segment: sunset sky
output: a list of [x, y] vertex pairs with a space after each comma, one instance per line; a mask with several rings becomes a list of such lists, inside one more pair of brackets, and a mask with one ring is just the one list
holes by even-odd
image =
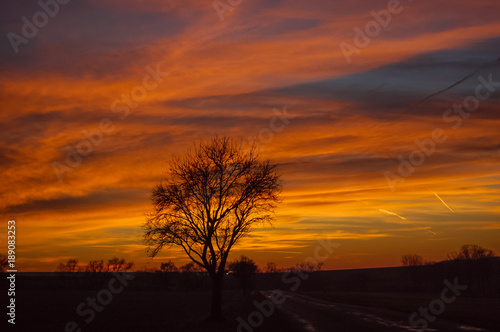
[[[438, 262], [465, 243], [478, 244], [500, 254], [500, 19], [500, 3], [495, 0], [402, 1], [393, 11], [379, 32], [372, 13], [388, 13], [388, 1], [219, 0], [217, 11], [212, 0], [119, 0], [72, 1], [63, 5], [51, 17], [35, 14], [43, 10], [34, 0], [5, 3], [0, 14], [0, 118], [1, 216], [4, 231], [0, 232], [1, 255], [6, 253], [7, 220], [16, 219], [18, 271], [54, 271], [59, 263], [74, 257], [82, 262], [119, 256], [135, 262], [137, 269], [156, 266], [169, 258], [181, 266], [189, 261], [177, 247], [165, 251], [149, 262], [141, 238], [145, 213], [151, 210], [150, 191], [163, 177], [171, 155], [183, 153], [195, 143], [222, 134], [245, 140], [254, 137], [263, 157], [278, 162], [284, 179], [283, 202], [277, 210], [274, 226], [258, 227], [234, 249], [231, 259], [244, 253], [262, 266], [271, 261], [285, 268], [312, 256], [319, 239], [331, 238], [340, 245], [325, 262], [326, 270], [400, 265], [401, 254], [415, 253]], [[22, 26], [33, 21], [34, 14], [40, 25], [36, 33]], [[355, 38], [366, 26], [373, 37]], [[345, 45], [357, 50], [346, 57]], [[87, 155], [74, 159], [78, 149]]]

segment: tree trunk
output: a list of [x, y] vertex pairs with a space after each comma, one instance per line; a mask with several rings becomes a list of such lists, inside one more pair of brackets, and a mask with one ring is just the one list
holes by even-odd
[[211, 312], [210, 319], [213, 320], [219, 320], [217, 321], [223, 320], [222, 311], [222, 288], [223, 274], [216, 273], [212, 280], [213, 283], [212, 296]]

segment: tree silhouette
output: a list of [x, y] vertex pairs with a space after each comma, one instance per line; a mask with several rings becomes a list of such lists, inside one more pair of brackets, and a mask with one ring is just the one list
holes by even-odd
[[160, 270], [163, 272], [178, 272], [178, 270], [174, 262], [170, 260], [169, 261], [161, 263]]
[[489, 283], [488, 276], [492, 275], [493, 265], [492, 258], [496, 256], [493, 251], [482, 247], [478, 245], [466, 244], [461, 247], [458, 251], [448, 254], [448, 259], [451, 260], [451, 266], [455, 274], [459, 275], [469, 287], [468, 291], [471, 292], [487, 293], [491, 286]]
[[495, 256], [494, 252], [488, 249], [483, 248], [478, 245], [466, 244], [461, 247], [459, 251], [448, 254], [448, 260], [476, 260], [494, 257]]
[[57, 268], [57, 271], [60, 272], [79, 272], [78, 259], [72, 258], [74, 259], [67, 259], [69, 260], [65, 263], [60, 263]]
[[264, 272], [269, 273], [275, 273], [279, 271], [278, 267], [277, 267], [276, 263], [272, 262], [268, 262], [265, 267], [264, 270]]
[[190, 262], [180, 267], [179, 270], [180, 272], [185, 273], [203, 272], [203, 268], [199, 267], [201, 266], [196, 265], [192, 262]]
[[94, 261], [90, 261], [85, 267], [85, 272], [94, 272], [92, 273], [104, 272], [105, 270], [104, 261], [102, 260], [92, 260]]
[[414, 254], [401, 255], [401, 265], [408, 267], [403, 272], [406, 276], [406, 278], [412, 287], [413, 291], [417, 291], [421, 285], [422, 279], [422, 274], [423, 274], [422, 270], [418, 267], [424, 265], [424, 260], [422, 256]]
[[120, 259], [116, 257], [113, 258], [109, 260], [108, 259], [107, 267], [107, 271], [110, 272], [125, 272], [129, 270], [133, 267], [134, 263], [132, 262], [126, 262], [126, 260], [122, 258], [123, 259]]
[[246, 295], [246, 291], [248, 283], [249, 277], [256, 272], [258, 268], [254, 261], [245, 256], [242, 255], [239, 260], [237, 260], [229, 264], [228, 268], [240, 282], [244, 295]]
[[401, 258], [401, 262], [403, 266], [419, 266], [424, 264], [424, 260], [422, 256], [415, 254], [409, 254], [405, 255], [402, 255]]
[[255, 224], [271, 221], [274, 209], [278, 203], [281, 184], [275, 165], [268, 160], [260, 161], [254, 147], [245, 153], [231, 138], [224, 137], [201, 143], [185, 156], [174, 158], [170, 165], [168, 178], [154, 188], [152, 195], [152, 203], [155, 210], [146, 218], [144, 238], [148, 248], [148, 253], [152, 258], [165, 246], [179, 245], [192, 261], [206, 270], [212, 281], [213, 290], [210, 318], [222, 320], [221, 303], [222, 284], [229, 252], [240, 239], [250, 231]]
[[314, 264], [311, 262], [301, 262], [300, 264], [298, 263], [291, 267], [290, 270], [291, 272], [296, 271], [309, 272], [320, 271], [325, 263], [321, 262]]

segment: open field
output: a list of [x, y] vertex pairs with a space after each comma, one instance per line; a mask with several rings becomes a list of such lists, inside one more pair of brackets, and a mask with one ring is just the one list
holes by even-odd
[[[184, 331], [188, 332], [209, 331], [236, 331], [237, 326], [236, 319], [238, 315], [250, 313], [254, 308], [251, 301], [262, 298], [257, 294], [244, 297], [239, 291], [227, 291], [223, 293], [223, 308], [226, 318], [224, 323], [205, 322], [203, 318], [208, 316], [210, 306], [210, 292], [204, 291], [145, 291], [125, 290], [117, 295], [113, 299], [101, 312], [97, 312], [94, 320], [88, 323], [83, 320], [89, 317], [76, 314], [76, 309], [80, 303], [85, 301], [87, 297], [96, 297], [96, 291], [52, 291], [38, 290], [36, 291], [21, 291], [17, 294], [16, 301], [18, 302], [17, 325], [27, 331], [31, 329], [36, 330], [42, 325], [46, 331], [65, 331], [65, 325], [70, 321], [75, 321], [83, 331], [158, 331]], [[278, 312], [264, 322], [263, 326], [256, 331], [266, 332], [293, 331], [292, 326]]]
[[[409, 321], [410, 315], [440, 297], [444, 279], [453, 280], [450, 271], [435, 267], [423, 267], [416, 269], [392, 268], [311, 272], [302, 274], [305, 279], [298, 283], [289, 283], [297, 277], [286, 273], [257, 274], [252, 276], [247, 296], [243, 295], [235, 278], [229, 275], [225, 278], [223, 296], [223, 311], [225, 323], [209, 322], [204, 319], [209, 316], [211, 300], [210, 281], [205, 273], [146, 273], [142, 272], [118, 274], [102, 273], [20, 273], [16, 282], [16, 327], [23, 331], [39, 330], [42, 325], [44, 331], [149, 331], [224, 332], [228, 331], [247, 332], [329, 332], [333, 330], [342, 332], [369, 331], [416, 331]], [[474, 282], [439, 314], [436, 321], [429, 322], [429, 328], [443, 332], [481, 328], [483, 332], [498, 331], [500, 298], [496, 292], [496, 269], [492, 269]], [[280, 290], [285, 296], [286, 300], [275, 305], [268, 316], [256, 307], [255, 302], [269, 304], [271, 290]], [[261, 323], [248, 325], [251, 315], [263, 317]], [[100, 297], [100, 304], [93, 308], [87, 300]], [[408, 279], [409, 271], [425, 276], [414, 280]], [[120, 282], [124, 285], [120, 291], [112, 294], [108, 291], [120, 287]], [[487, 284], [493, 292], [485, 292]], [[417, 286], [420, 290], [411, 290]]]
[[[336, 303], [343, 303], [371, 307], [380, 307], [408, 313], [408, 317], [412, 312], [417, 312], [420, 307], [427, 307], [432, 300], [440, 297], [440, 293], [404, 292], [406, 293], [392, 292], [338, 292], [332, 291], [322, 292], [315, 291], [311, 292], [300, 292], [302, 294]], [[439, 317], [445, 319], [491, 329], [497, 329], [500, 325], [500, 316], [498, 315], [500, 306], [500, 298], [488, 297], [477, 297], [461, 296], [451, 303], [446, 305], [446, 309]]]
[[[240, 316], [246, 321], [249, 314], [256, 310], [252, 302], [256, 300], [260, 302], [264, 299], [258, 292], [245, 296], [238, 291], [225, 291], [223, 295], [226, 321], [222, 323], [207, 322], [203, 319], [209, 315], [210, 291], [148, 291], [126, 290], [115, 296], [111, 302], [103, 308], [102, 312], [96, 312], [95, 318], [87, 324], [84, 320], [89, 317], [76, 314], [77, 307], [89, 297], [95, 297], [97, 292], [93, 290], [83, 291], [53, 291], [37, 290], [35, 291], [20, 291], [17, 296], [18, 308], [17, 318], [18, 326], [28, 329], [36, 329], [39, 325], [50, 331], [64, 331], [67, 323], [72, 320], [84, 331], [180, 331], [193, 332], [216, 331], [220, 332], [237, 331], [238, 324], [236, 319]], [[362, 292], [301, 292], [296, 295], [304, 295], [337, 304], [340, 303], [358, 305], [369, 311], [380, 307], [395, 310], [401, 313], [397, 318], [401, 321], [407, 320], [410, 313], [427, 304], [439, 295], [435, 293], [384, 293]], [[475, 298], [463, 297], [446, 307], [445, 312], [438, 318], [455, 321], [472, 326], [486, 328], [493, 331], [500, 323], [497, 312], [500, 302], [499, 298]], [[269, 318], [265, 318], [263, 325], [253, 330], [259, 332], [297, 332], [307, 330], [297, 320], [302, 311], [293, 300], [288, 300], [286, 310], [276, 310]], [[329, 326], [337, 324], [351, 324], [342, 321], [349, 320], [348, 314], [341, 313], [339, 317], [329, 316], [323, 322]], [[320, 311], [315, 307], [311, 309], [316, 316]], [[352, 311], [351, 307], [344, 309], [340, 306], [342, 310]], [[317, 327], [314, 331], [323, 331]]]

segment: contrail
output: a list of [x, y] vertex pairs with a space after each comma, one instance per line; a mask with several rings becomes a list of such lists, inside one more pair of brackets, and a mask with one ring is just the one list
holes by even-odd
[[[402, 220], [403, 220], [416, 227], [418, 227], [418, 226], [411, 222], [409, 222], [407, 218], [401, 216], [396, 213], [382, 209], [379, 209], [379, 211], [387, 214], [390, 215], [396, 216]], [[434, 235], [434, 236], [438, 236], [437, 235], [436, 233], [429, 230], [425, 230], [428, 232]]]
[[434, 192], [434, 195], [448, 208], [451, 212], [455, 213], [443, 200], [439, 195], [438, 197], [438, 194]]
[[475, 71], [449, 86], [441, 90], [426, 97], [409, 108], [412, 109], [417, 106], [423, 103], [429, 99], [443, 93], [460, 84], [479, 72], [485, 68], [490, 66], [493, 65], [498, 65], [500, 58], [497, 59], [497, 60], [491, 63], [486, 64], [482, 66]]
[[408, 221], [406, 218], [399, 215], [393, 212], [382, 209], [379, 209], [379, 211], [390, 215], [396, 216], [403, 220]]

